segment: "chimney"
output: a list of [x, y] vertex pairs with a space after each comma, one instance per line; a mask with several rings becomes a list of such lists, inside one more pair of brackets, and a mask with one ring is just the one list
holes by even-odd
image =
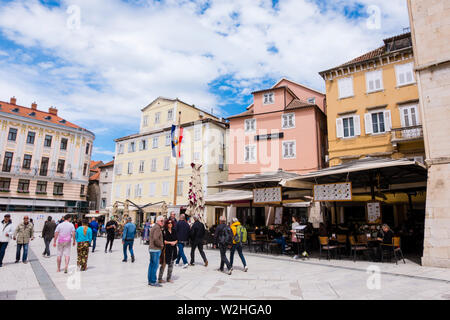
[[55, 107], [50, 107], [48, 113], [52, 114], [53, 115], [57, 116], [58, 109], [54, 108]]
[[15, 105], [16, 105], [16, 103], [17, 99], [13, 96], [12, 98], [11, 96], [10, 103], [10, 104]]
[[35, 102], [34, 101], [31, 105], [31, 109], [33, 110], [37, 110], [37, 103]]

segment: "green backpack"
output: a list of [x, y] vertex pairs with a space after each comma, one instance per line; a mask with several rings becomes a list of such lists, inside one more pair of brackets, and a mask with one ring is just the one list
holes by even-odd
[[237, 243], [243, 243], [247, 242], [247, 232], [246, 228], [241, 225], [237, 225], [239, 226], [236, 226], [236, 234], [234, 237], [234, 241]]

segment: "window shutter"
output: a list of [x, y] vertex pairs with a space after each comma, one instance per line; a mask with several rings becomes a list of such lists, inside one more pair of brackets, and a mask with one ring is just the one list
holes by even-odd
[[367, 134], [371, 134], [372, 132], [372, 126], [371, 115], [370, 113], [366, 113], [365, 116], [365, 133]]
[[374, 89], [374, 81], [373, 80], [369, 80], [368, 84], [369, 82], [369, 91], [373, 91]]
[[359, 115], [355, 115], [354, 117], [353, 115], [354, 129], [355, 136], [359, 136], [361, 135], [360, 122], [360, 117]]
[[387, 131], [391, 131], [392, 124], [391, 121], [391, 114], [390, 110], [386, 110], [388, 111], [384, 111], [384, 115], [385, 129]]
[[342, 138], [343, 136], [343, 122], [342, 118], [337, 118], [336, 121], [336, 132], [337, 138]]

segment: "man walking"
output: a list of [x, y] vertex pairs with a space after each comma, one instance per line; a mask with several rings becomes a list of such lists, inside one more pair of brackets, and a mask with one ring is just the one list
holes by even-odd
[[132, 263], [134, 263], [135, 259], [133, 248], [134, 240], [136, 232], [136, 228], [135, 224], [132, 223], [132, 218], [128, 216], [127, 221], [127, 222], [124, 227], [123, 232], [122, 238], [123, 250], [124, 258], [121, 262], [127, 262], [127, 246], [129, 249]]
[[44, 239], [45, 247], [43, 254], [44, 257], [50, 257], [50, 244], [52, 239], [53, 239], [56, 227], [56, 223], [53, 221], [51, 216], [48, 216], [47, 220], [44, 225], [42, 232], [42, 238]]
[[178, 242], [177, 241], [178, 253], [176, 261], [177, 266], [181, 258], [183, 262], [183, 268], [187, 268], [188, 266], [188, 262], [184, 252], [184, 247], [188, 242], [189, 238], [190, 228], [189, 224], [185, 221], [185, 215], [181, 213], [179, 223], [178, 221], [176, 230], [177, 234], [177, 238]]
[[23, 248], [22, 262], [26, 264], [27, 262], [28, 249], [30, 240], [34, 240], [34, 228], [33, 224], [29, 221], [29, 217], [24, 215], [23, 221], [16, 229], [14, 235], [14, 240], [18, 239], [17, 240], [17, 244], [16, 259], [15, 263], [18, 263], [20, 259], [21, 249]]
[[149, 244], [150, 261], [148, 271], [148, 285], [156, 287], [161, 287], [162, 285], [157, 282], [157, 278], [156, 274], [158, 269], [161, 252], [164, 246], [162, 229], [164, 224], [164, 216], [157, 216], [155, 225], [151, 228], [150, 233], [150, 246]]
[[114, 217], [111, 218], [111, 219], [106, 225], [107, 241], [105, 247], [105, 253], [107, 253], [107, 250], [108, 244], [110, 245], [109, 250], [110, 254], [112, 251], [112, 247], [115, 236], [116, 229], [118, 228], [118, 224], [117, 223], [114, 219]]
[[2, 267], [2, 264], [6, 249], [11, 238], [13, 234], [13, 227], [11, 219], [9, 214], [5, 214], [3, 221], [1, 222], [0, 229], [0, 267]]
[[64, 218], [64, 222], [61, 223], [56, 227], [54, 241], [54, 247], [58, 246], [57, 247], [57, 272], [60, 272], [60, 267], [63, 254], [65, 258], [65, 266], [64, 273], [68, 273], [68, 267], [70, 259], [70, 244], [72, 239], [72, 246], [75, 246], [75, 229], [74, 225], [70, 222], [71, 220], [71, 215], [67, 214]]
[[231, 247], [232, 241], [232, 232], [230, 228], [226, 223], [226, 219], [223, 215], [220, 218], [220, 223], [217, 227], [215, 231], [215, 242], [218, 246], [220, 251], [221, 259], [219, 271], [224, 271], [224, 264], [226, 264], [228, 270], [228, 274], [231, 275], [232, 273], [232, 269], [231, 265], [226, 256], [226, 251], [228, 247]]
[[193, 266], [195, 265], [195, 251], [196, 247], [197, 247], [202, 258], [204, 262], [205, 267], [207, 267], [208, 263], [206, 256], [203, 250], [203, 241], [205, 234], [205, 229], [204, 224], [200, 221], [198, 216], [194, 216], [194, 223], [191, 228], [191, 237], [192, 241], [191, 254], [191, 258], [190, 265]]
[[94, 252], [96, 247], [96, 243], [97, 235], [99, 227], [98, 221], [97, 223], [95, 216], [89, 224], [90, 229], [91, 227], [92, 233], [92, 240], [91, 244], [92, 248], [92, 252]]
[[242, 252], [242, 242], [246, 241], [247, 240], [242, 238], [244, 238], [244, 233], [246, 234], [244, 227], [243, 227], [236, 217], [232, 219], [233, 222], [231, 226], [231, 229], [233, 233], [233, 244], [230, 253], [230, 261], [231, 267], [233, 266], [234, 254], [236, 249], [242, 262], [244, 267], [244, 272], [247, 272], [248, 268], [246, 262], [246, 261]]

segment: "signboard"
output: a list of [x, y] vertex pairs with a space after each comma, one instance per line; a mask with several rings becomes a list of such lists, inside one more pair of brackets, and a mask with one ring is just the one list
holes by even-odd
[[257, 135], [254, 137], [255, 141], [264, 140], [280, 139], [284, 137], [284, 133], [282, 132], [278, 133], [274, 133], [262, 135]]
[[382, 220], [381, 213], [381, 203], [379, 202], [368, 202], [366, 206], [366, 219], [368, 224], [381, 224]]
[[282, 224], [282, 219], [283, 207], [276, 207], [275, 210], [275, 219], [274, 224], [280, 224], [278, 225]]
[[265, 203], [280, 203], [282, 200], [282, 191], [281, 187], [274, 187], [270, 188], [261, 188], [253, 189], [253, 202], [258, 204]]
[[352, 193], [351, 182], [344, 182], [346, 183], [324, 184], [319, 185], [315, 185], [313, 190], [314, 194], [314, 201], [352, 201]]

